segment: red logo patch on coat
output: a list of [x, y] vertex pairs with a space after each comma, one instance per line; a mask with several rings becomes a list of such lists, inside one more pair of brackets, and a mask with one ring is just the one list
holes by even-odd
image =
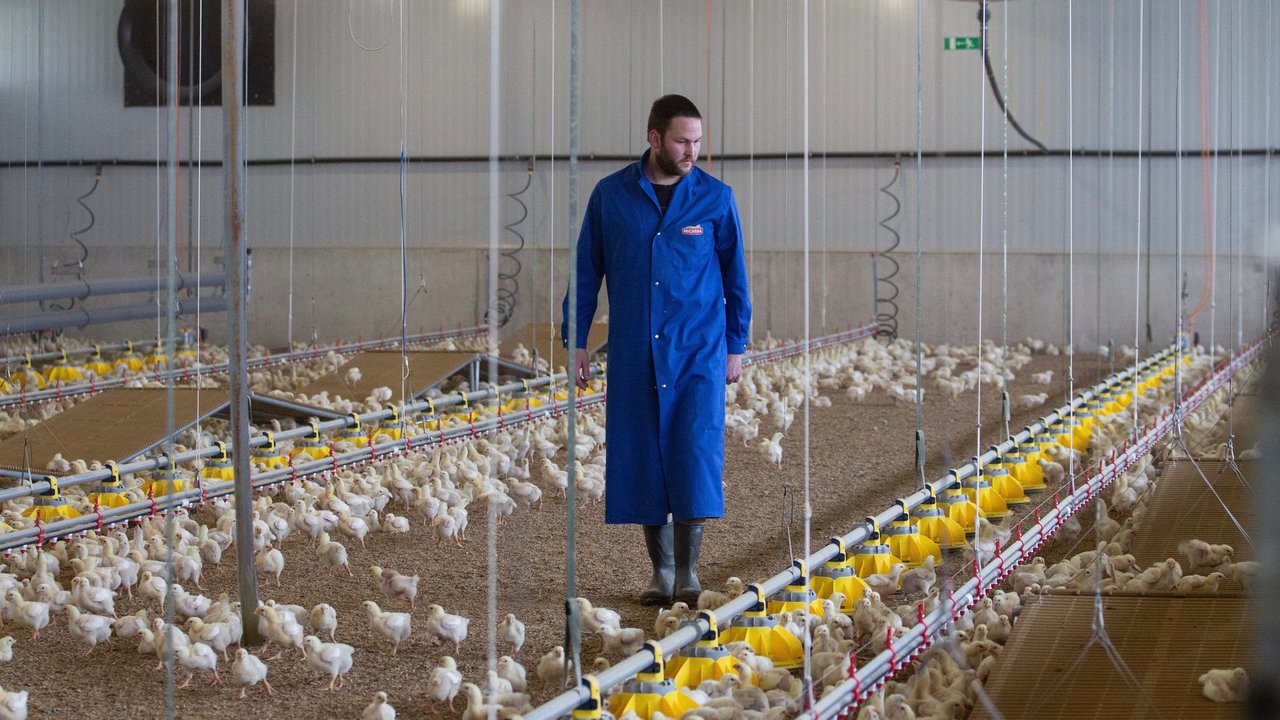
[[703, 235], [703, 228], [699, 225], [695, 225], [693, 226], [687, 226], [682, 229], [682, 234], [687, 235]]

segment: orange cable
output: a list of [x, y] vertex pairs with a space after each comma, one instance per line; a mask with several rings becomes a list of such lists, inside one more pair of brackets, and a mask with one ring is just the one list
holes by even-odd
[[1207, 0], [1199, 0], [1200, 36], [1199, 40], [1200, 52], [1200, 98], [1201, 120], [1201, 166], [1204, 238], [1204, 253], [1206, 272], [1204, 285], [1198, 305], [1187, 317], [1188, 331], [1193, 331], [1196, 317], [1206, 307], [1213, 289], [1215, 278], [1215, 260], [1212, 250], [1214, 246], [1214, 221], [1213, 198], [1210, 164], [1209, 113], [1208, 104], [1209, 85], [1208, 36], [1208, 15]]

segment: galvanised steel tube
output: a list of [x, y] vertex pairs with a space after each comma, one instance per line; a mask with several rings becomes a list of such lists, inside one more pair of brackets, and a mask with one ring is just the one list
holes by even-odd
[[[52, 283], [0, 288], [0, 305], [46, 301], [58, 299], [70, 299], [81, 300], [100, 295], [113, 295], [140, 292], [157, 292], [158, 286], [156, 277], [138, 277], [134, 278], [116, 278], [97, 281], [86, 280], [72, 283]], [[211, 287], [223, 287], [227, 284], [225, 274], [196, 275], [179, 273], [177, 277], [176, 289]]]
[[[0, 335], [24, 333], [56, 328], [79, 327], [96, 324], [156, 318], [156, 308], [155, 304], [140, 304], [91, 310], [80, 309], [52, 312], [45, 312], [10, 318], [0, 318]], [[205, 313], [225, 312], [227, 306], [226, 297], [216, 296], [200, 299], [200, 312]], [[193, 315], [197, 306], [193, 299], [175, 301], [177, 316]]]
[[[25, 392], [0, 396], [0, 410], [11, 406], [58, 399], [83, 394], [89, 394], [109, 388], [125, 386], [135, 376], [107, 378], [66, 385], [60, 384], [53, 388], [29, 393]], [[252, 369], [320, 358], [331, 352], [345, 355], [366, 350], [399, 346], [399, 338], [334, 345], [275, 354], [249, 360], [247, 366]], [[190, 368], [176, 368], [166, 371], [157, 371], [145, 374], [146, 378], [161, 382], [170, 379], [185, 381], [193, 377], [225, 374], [228, 370], [227, 362]], [[410, 336], [410, 344], [416, 344], [456, 338], [472, 337], [484, 333], [482, 326], [450, 331], [441, 331]], [[24, 362], [26, 357], [5, 358], [4, 363]], [[47, 353], [48, 358], [58, 358], [60, 353]], [[121, 344], [114, 349], [124, 349], [127, 345]], [[93, 350], [82, 350], [77, 353], [89, 353]], [[135, 349], [143, 347], [134, 343]]]
[[[274, 470], [250, 476], [252, 487], [258, 489], [402, 453], [498, 430], [510, 425], [557, 415], [569, 406], [567, 400], [561, 403], [516, 412], [500, 418], [488, 418], [471, 426], [460, 426], [439, 431], [430, 431], [409, 437], [364, 447], [326, 458], [297, 463], [293, 467]], [[235, 493], [234, 483], [220, 482], [215, 488], [199, 487], [165, 496], [116, 508], [100, 509], [98, 513], [58, 521], [0, 535], [0, 551], [8, 551], [35, 543], [41, 543], [64, 536], [101, 529], [106, 526], [186, 506], [192, 503]], [[580, 397], [580, 406], [587, 407], [603, 403], [605, 396], [602, 392]], [[153, 464], [149, 461], [120, 466], [120, 474], [141, 469], [134, 466]], [[160, 466], [167, 465], [161, 457]], [[111, 474], [99, 472], [98, 476]]]
[[[1136, 369], [1126, 369], [1085, 391], [1066, 405], [1015, 435], [981, 457], [982, 464], [990, 462], [1000, 452], [1008, 450], [1082, 404], [1106, 388], [1119, 385], [1132, 376]], [[715, 611], [718, 626], [724, 628], [741, 613], [779, 591], [800, 577], [800, 570], [794, 566], [759, 584], [762, 598], [750, 590]], [[586, 686], [570, 689], [539, 706], [525, 716], [526, 720], [550, 720], [568, 714], [590, 698]], [[613, 666], [595, 678], [601, 691], [628, 680], [651, 663], [646, 652], [641, 652]], [[933, 490], [923, 489], [905, 498], [909, 510], [916, 508], [935, 491], [944, 489], [976, 473], [978, 466], [973, 460], [931, 485]], [[846, 547], [854, 547], [866, 541], [870, 535], [872, 519], [881, 528], [903, 515], [902, 507], [896, 505], [856, 527], [841, 539]], [[705, 622], [697, 621], [664, 638], [660, 643], [665, 657], [698, 640], [708, 628]], [[819, 567], [836, 555], [837, 546], [829, 542], [806, 559], [806, 568]], [[1137, 364], [1138, 372], [1164, 360], [1173, 350], [1167, 349]]]
[[1059, 528], [1063, 522], [1093, 499], [1119, 475], [1148, 453], [1181, 422], [1181, 418], [1198, 407], [1233, 375], [1261, 353], [1262, 342], [1256, 341], [1190, 391], [1178, 410], [1169, 409], [1145, 427], [1140, 439], [1127, 445], [1122, 453], [1053, 508], [1019, 537], [1016, 546], [1012, 543], [960, 588], [953, 598], [925, 616], [925, 622], [916, 625], [889, 650], [884, 651], [858, 669], [853, 677], [824, 694], [812, 710], [799, 716], [808, 720], [824, 720], [844, 711], [847, 707], [872, 692], [891, 674], [901, 669], [900, 660], [910, 659], [959, 614], [967, 611], [978, 599], [1019, 565]]

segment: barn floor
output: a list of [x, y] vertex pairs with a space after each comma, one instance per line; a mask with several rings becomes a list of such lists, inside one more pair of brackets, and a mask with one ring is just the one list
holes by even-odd
[[[356, 717], [378, 689], [387, 691], [401, 718], [423, 718], [436, 711], [427, 693], [427, 678], [441, 657], [454, 649], [430, 642], [424, 630], [427, 604], [435, 603], [471, 619], [471, 633], [457, 657], [465, 680], [483, 683], [486, 664], [487, 570], [486, 521], [476, 513], [464, 547], [439, 545], [419, 524], [408, 536], [370, 533], [367, 548], [349, 544], [354, 577], [325, 575], [304, 539], [295, 535], [284, 542], [286, 564], [280, 589], [260, 576], [260, 597], [307, 606], [326, 601], [338, 609], [338, 640], [357, 646], [354, 668], [340, 692], [329, 693], [326, 679], [292, 655], [268, 663], [272, 698], [259, 686], [242, 702], [226, 662], [219, 664], [224, 685], [211, 688], [203, 677], [175, 694], [177, 718], [224, 718], [247, 712], [280, 719]], [[831, 408], [813, 408], [808, 443], [815, 548], [920, 486], [913, 469], [914, 409], [877, 393], [861, 405], [833, 393]], [[3, 632], [16, 636], [15, 661], [0, 666], [0, 686], [31, 691], [29, 717], [100, 717], [157, 718], [166, 716], [165, 674], [155, 670], [155, 658], [139, 656], [133, 642], [113, 639], [87, 657], [60, 617], [33, 643], [26, 628], [9, 626]], [[800, 416], [784, 441], [783, 469], [772, 468], [756, 450], [729, 443], [727, 451], [727, 517], [709, 526], [701, 564], [704, 587], [719, 588], [730, 575], [758, 581], [785, 568], [803, 541], [803, 471], [805, 430]], [[533, 672], [540, 656], [562, 641], [565, 576], [565, 501], [548, 492], [541, 510], [517, 512], [498, 529], [497, 614], [513, 612], [529, 626], [526, 644], [519, 658], [528, 668], [535, 704], [559, 690], [540, 685]], [[586, 504], [578, 512], [577, 593], [621, 612], [624, 625], [651, 629], [656, 612], [633, 601], [648, 580], [647, 559], [637, 527], [603, 525], [602, 506]], [[393, 658], [388, 643], [373, 637], [361, 601], [382, 600], [367, 570], [374, 564], [423, 578], [414, 617], [414, 635]], [[924, 416], [929, 455], [927, 478], [938, 479], [949, 466], [975, 454], [975, 393], [967, 393], [952, 404], [936, 393], [926, 393]], [[1066, 358], [1037, 355], [1011, 385], [1011, 394], [1051, 391], [1049, 404], [1032, 411], [1015, 410], [1011, 428], [1016, 431], [1066, 399]], [[983, 448], [1001, 440], [999, 393], [982, 388]], [[230, 554], [222, 566], [204, 569], [204, 594], [235, 593], [235, 563]], [[1094, 357], [1075, 358], [1076, 390], [1098, 381], [1106, 370]], [[1032, 385], [1025, 377], [1045, 369], [1055, 369], [1053, 386]], [[584, 661], [589, 664], [600, 648], [597, 637], [584, 638]], [[146, 605], [122, 599], [116, 605], [120, 615]], [[442, 707], [444, 716], [457, 717], [465, 704], [460, 696], [456, 713]], [[960, 572], [961, 560], [950, 560], [946, 569]]]

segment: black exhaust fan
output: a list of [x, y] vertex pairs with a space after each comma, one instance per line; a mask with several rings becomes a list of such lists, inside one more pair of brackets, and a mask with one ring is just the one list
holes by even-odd
[[[126, 0], [121, 12], [117, 30], [118, 47], [124, 69], [124, 107], [151, 107], [168, 104], [167, 52], [168, 0]], [[180, 0], [178, 42], [179, 104], [221, 106], [221, 0]], [[248, 105], [269, 106], [275, 103], [274, 58], [275, 0], [248, 0], [246, 21], [245, 100]]]

